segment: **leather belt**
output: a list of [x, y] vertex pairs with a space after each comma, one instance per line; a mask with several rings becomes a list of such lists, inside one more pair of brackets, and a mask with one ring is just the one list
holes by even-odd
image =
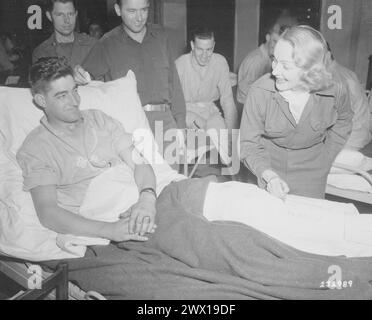
[[150, 112], [153, 111], [159, 111], [164, 112], [168, 110], [170, 110], [170, 105], [166, 103], [164, 104], [148, 104], [144, 106], [143, 107], [144, 111]]

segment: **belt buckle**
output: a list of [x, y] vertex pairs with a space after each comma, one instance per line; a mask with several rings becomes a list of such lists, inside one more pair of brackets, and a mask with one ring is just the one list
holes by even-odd
[[142, 107], [146, 111], [159, 111], [163, 112], [167, 111], [168, 104], [162, 103], [164, 104], [148, 104]]
[[147, 104], [143, 106], [143, 110], [149, 112], [153, 111], [153, 105], [151, 104]]

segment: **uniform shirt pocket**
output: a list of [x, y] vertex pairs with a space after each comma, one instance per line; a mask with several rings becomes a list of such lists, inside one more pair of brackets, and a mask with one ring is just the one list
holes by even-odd
[[266, 117], [264, 125], [265, 133], [268, 137], [272, 137], [273, 138], [278, 137], [282, 137], [287, 135], [290, 129], [290, 124], [289, 120], [285, 117], [279, 109], [278, 111], [274, 112], [269, 112]]
[[335, 107], [329, 107], [321, 110], [321, 112], [317, 113], [312, 113], [310, 120], [310, 123], [311, 127], [315, 132], [323, 134], [324, 132], [335, 124], [337, 120], [337, 111]]

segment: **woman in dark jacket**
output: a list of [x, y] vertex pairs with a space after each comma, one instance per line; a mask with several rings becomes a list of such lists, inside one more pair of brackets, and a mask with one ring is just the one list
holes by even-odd
[[247, 97], [243, 112], [241, 126], [241, 160], [258, 177], [259, 185], [280, 198], [284, 198], [288, 192], [309, 197], [324, 198], [327, 176], [334, 160], [346, 142], [351, 132], [353, 115], [348, 94], [342, 84], [335, 84], [327, 69], [329, 56], [326, 41], [319, 32], [308, 26], [296, 26], [285, 31], [275, 47], [272, 74], [265, 75], [252, 85]]

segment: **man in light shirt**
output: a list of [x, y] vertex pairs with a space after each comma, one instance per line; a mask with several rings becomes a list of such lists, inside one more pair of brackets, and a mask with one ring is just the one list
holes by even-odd
[[[230, 133], [232, 129], [237, 128], [237, 111], [233, 96], [230, 79], [229, 67], [225, 58], [221, 55], [214, 52], [215, 40], [213, 31], [206, 28], [201, 28], [194, 33], [193, 39], [191, 42], [191, 52], [180, 57], [176, 61], [176, 65], [186, 102], [186, 124], [188, 128], [199, 129], [217, 129], [217, 131], [223, 129], [228, 129]], [[217, 105], [221, 106], [223, 117]]]

